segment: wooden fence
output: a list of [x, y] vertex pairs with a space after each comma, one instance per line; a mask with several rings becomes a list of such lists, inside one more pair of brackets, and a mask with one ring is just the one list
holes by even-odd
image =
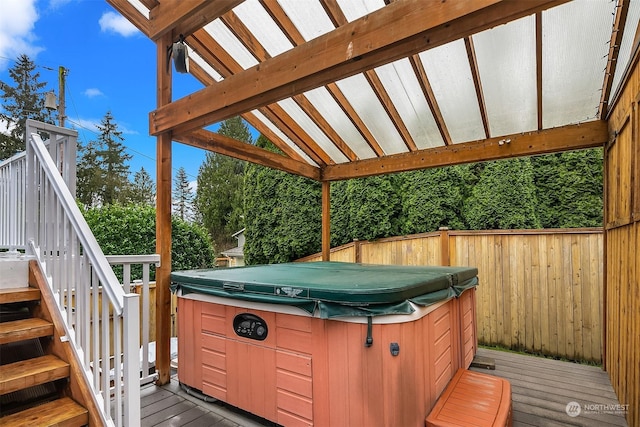
[[[479, 343], [487, 345], [496, 345], [575, 360], [600, 362], [602, 353], [602, 329], [603, 237], [602, 228], [587, 229], [456, 231], [443, 230], [438, 232], [381, 239], [374, 241], [357, 241], [331, 250], [331, 261], [337, 261], [403, 265], [431, 265], [476, 266], [479, 271], [479, 286], [477, 290], [477, 325]], [[302, 259], [306, 261], [318, 261], [322, 257], [318, 254]]]

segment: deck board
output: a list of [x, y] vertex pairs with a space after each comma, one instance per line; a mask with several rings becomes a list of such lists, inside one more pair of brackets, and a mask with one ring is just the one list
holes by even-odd
[[[595, 404], [602, 405], [618, 403], [606, 373], [598, 367], [481, 348], [477, 354], [495, 360], [495, 370], [472, 368], [473, 370], [508, 379], [512, 386], [514, 427], [542, 426], [547, 427], [583, 426], [588, 427], [615, 426], [628, 426], [622, 414], [589, 413], [582, 413], [576, 417], [569, 417], [565, 410], [567, 403], [575, 401], [582, 405]], [[161, 387], [150, 384], [141, 388], [141, 425], [163, 427], [253, 427], [274, 426], [275, 424], [220, 402], [208, 403], [188, 394], [180, 388], [176, 375], [171, 377], [171, 383]]]

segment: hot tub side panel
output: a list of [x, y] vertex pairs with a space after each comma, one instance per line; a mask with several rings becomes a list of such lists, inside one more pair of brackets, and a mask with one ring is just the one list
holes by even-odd
[[[424, 317], [410, 322], [372, 325], [373, 345], [366, 348], [367, 324], [355, 323], [249, 309], [179, 298], [179, 380], [225, 402], [286, 426], [331, 426], [352, 425], [385, 426], [395, 425], [422, 426], [426, 416], [464, 359], [461, 350], [465, 341], [461, 337], [460, 326], [469, 316], [461, 316], [460, 299], [449, 300]], [[237, 314], [247, 312], [262, 317], [270, 327], [264, 342], [237, 336], [233, 329], [233, 319]], [[399, 354], [392, 355], [390, 347], [392, 343], [398, 344]]]

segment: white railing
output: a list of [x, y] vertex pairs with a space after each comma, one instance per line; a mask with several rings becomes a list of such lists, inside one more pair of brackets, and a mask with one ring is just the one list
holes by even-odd
[[140, 368], [139, 355], [140, 335], [139, 296], [123, 289], [75, 202], [72, 192], [63, 179], [75, 176], [74, 166], [61, 164], [53, 161], [71, 153], [47, 149], [39, 133], [48, 132], [51, 142], [73, 137], [72, 131], [28, 120], [27, 124], [26, 153], [26, 201], [25, 212], [27, 252], [35, 256], [44, 272], [65, 321], [66, 333], [91, 387], [104, 424], [116, 426], [132, 426], [140, 424]]
[[25, 186], [26, 164], [26, 157], [24, 151], [10, 158], [0, 162], [0, 219], [0, 248], [15, 252], [26, 249], [26, 242], [24, 241], [25, 223]]
[[[141, 298], [141, 329], [140, 368], [141, 372], [140, 381], [141, 385], [147, 384], [156, 380], [159, 377], [155, 371], [155, 355], [153, 361], [150, 361], [150, 354], [149, 350], [150, 338], [150, 308], [151, 304], [150, 289], [150, 265], [160, 267], [160, 255], [155, 254], [151, 255], [107, 255], [106, 257], [111, 266], [122, 266], [122, 283], [124, 291], [139, 294]], [[141, 279], [132, 280], [131, 267], [139, 264], [142, 268]]]

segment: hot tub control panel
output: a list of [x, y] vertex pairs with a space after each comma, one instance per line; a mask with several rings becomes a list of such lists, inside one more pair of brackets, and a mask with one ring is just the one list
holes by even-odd
[[266, 322], [258, 316], [248, 313], [242, 313], [235, 316], [233, 322], [234, 331], [238, 336], [261, 341], [267, 339], [268, 330]]

